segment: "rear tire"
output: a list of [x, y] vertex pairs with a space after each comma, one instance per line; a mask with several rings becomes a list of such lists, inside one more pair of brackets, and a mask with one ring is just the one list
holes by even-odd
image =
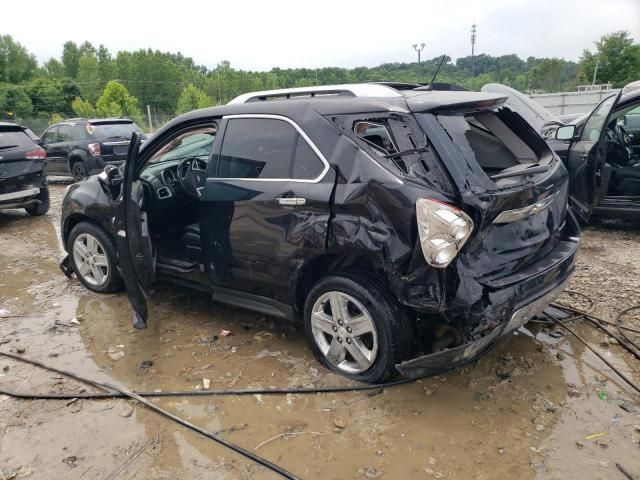
[[[395, 366], [410, 355], [411, 333], [410, 316], [381, 281], [367, 274], [358, 272], [348, 272], [326, 277], [317, 282], [308, 295], [304, 309], [304, 326], [312, 350], [317, 359], [327, 368], [346, 377], [366, 383], [379, 383], [391, 378], [397, 374]], [[334, 301], [343, 308], [344, 315], [334, 315], [333, 310]], [[356, 335], [362, 331], [367, 332], [363, 335]], [[345, 319], [340, 323], [341, 316]]]
[[50, 200], [48, 187], [40, 188], [40, 192], [37, 199], [40, 200], [40, 203], [32, 205], [25, 207], [25, 211], [32, 216], [40, 216], [44, 215], [48, 212], [50, 204]]
[[114, 243], [110, 236], [100, 227], [88, 222], [81, 222], [72, 229], [69, 235], [67, 243], [67, 251], [69, 255], [70, 264], [74, 272], [85, 288], [98, 293], [113, 293], [123, 289], [123, 281], [117, 269], [117, 251]]
[[74, 183], [79, 182], [87, 178], [88, 175], [86, 167], [82, 160], [76, 160], [71, 166], [71, 172], [73, 179]]

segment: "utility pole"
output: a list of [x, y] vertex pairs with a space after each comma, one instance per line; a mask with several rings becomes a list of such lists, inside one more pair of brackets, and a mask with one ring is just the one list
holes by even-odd
[[600, 54], [599, 52], [596, 59], [596, 63], [595, 67], [592, 81], [592, 85], [595, 85], [597, 76], [597, 73], [599, 65], [599, 58]]
[[471, 38], [470, 36], [471, 41], [472, 55], [472, 78], [475, 77], [475, 46], [477, 34], [477, 26], [474, 22], [474, 24], [472, 24], [471, 33]]
[[421, 53], [425, 47], [425, 43], [423, 41], [418, 47], [418, 44], [414, 44], [412, 45], [413, 49], [417, 52], [418, 60], [418, 79], [420, 78], [421, 72]]

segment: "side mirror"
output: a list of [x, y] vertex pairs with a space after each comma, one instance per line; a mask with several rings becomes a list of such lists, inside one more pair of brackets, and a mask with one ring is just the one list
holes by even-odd
[[572, 140], [575, 134], [576, 129], [575, 125], [567, 125], [558, 128], [555, 133], [555, 137], [557, 140], [568, 141]]

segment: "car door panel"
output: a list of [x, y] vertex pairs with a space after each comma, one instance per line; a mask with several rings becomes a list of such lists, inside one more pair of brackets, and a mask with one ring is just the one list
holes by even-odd
[[606, 163], [606, 150], [607, 146], [605, 138], [608, 120], [620, 94], [606, 99], [594, 110], [585, 123], [579, 139], [570, 146], [567, 156], [567, 165], [570, 177], [570, 192], [569, 199], [574, 211], [584, 222], [588, 222], [593, 208], [602, 202], [606, 196], [611, 175], [611, 166]]
[[140, 144], [140, 137], [134, 133], [129, 148], [128, 159], [125, 164], [122, 191], [116, 217], [116, 240], [119, 257], [119, 264], [126, 287], [129, 300], [134, 310], [134, 327], [139, 328], [145, 328], [148, 316], [148, 312], [146, 299], [148, 290], [155, 278], [155, 258], [150, 239], [146, 215], [143, 210], [145, 198], [143, 185], [138, 178], [138, 152]]

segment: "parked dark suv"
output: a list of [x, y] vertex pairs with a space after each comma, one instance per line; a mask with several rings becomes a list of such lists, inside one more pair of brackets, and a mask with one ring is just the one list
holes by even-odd
[[0, 122], [0, 209], [23, 208], [31, 215], [36, 216], [43, 215], [49, 210], [49, 192], [44, 167], [45, 153], [43, 149], [35, 144], [27, 132], [26, 128], [13, 123]]
[[45, 149], [47, 156], [47, 173], [53, 175], [72, 176], [75, 182], [85, 179], [90, 173], [101, 172], [106, 164], [123, 162], [126, 158], [129, 142], [133, 132], [143, 135], [140, 129], [131, 119], [82, 119], [78, 118], [67, 120], [49, 127], [41, 136], [40, 145]]
[[148, 317], [146, 294], [153, 282], [161, 279], [211, 293], [214, 300], [284, 318], [303, 321], [314, 354], [327, 367], [346, 376], [368, 382], [382, 381], [397, 371], [409, 376], [427, 374], [469, 361], [490, 348], [499, 337], [520, 327], [558, 295], [573, 271], [579, 235], [576, 219], [567, 211], [568, 179], [564, 166], [539, 135], [519, 116], [503, 106], [504, 96], [471, 92], [401, 91], [382, 85], [350, 85], [257, 93], [241, 97], [228, 105], [195, 111], [174, 119], [140, 148], [137, 136], [132, 139], [127, 162], [119, 168], [109, 167], [99, 176], [71, 186], [63, 202], [61, 232], [69, 256], [60, 265], [67, 274], [75, 273], [86, 287], [97, 292], [113, 292], [125, 284], [134, 312], [135, 327], [145, 328]]

